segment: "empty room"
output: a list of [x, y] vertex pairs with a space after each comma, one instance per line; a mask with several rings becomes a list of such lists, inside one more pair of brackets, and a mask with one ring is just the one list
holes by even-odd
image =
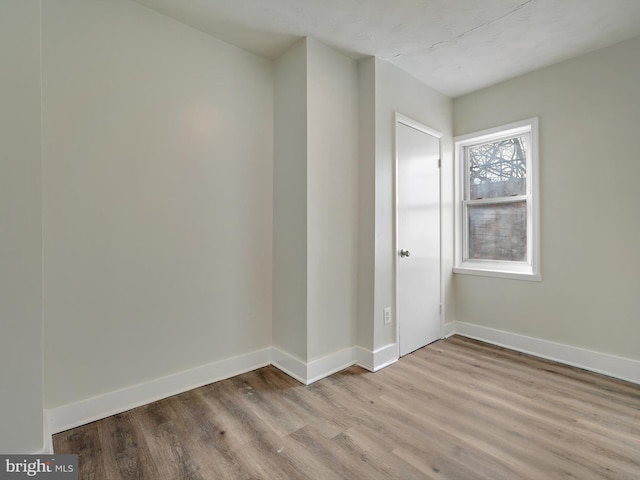
[[640, 0], [0, 0], [0, 478], [181, 479], [639, 479], [640, 473], [640, 214], [635, 210], [640, 172]]

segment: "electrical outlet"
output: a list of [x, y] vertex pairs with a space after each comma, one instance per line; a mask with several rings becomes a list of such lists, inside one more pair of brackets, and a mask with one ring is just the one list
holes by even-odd
[[391, 322], [391, 307], [388, 307], [384, 308], [384, 324], [390, 324]]

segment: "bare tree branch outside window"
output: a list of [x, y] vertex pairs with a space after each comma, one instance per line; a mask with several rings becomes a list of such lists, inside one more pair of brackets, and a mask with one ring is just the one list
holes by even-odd
[[526, 154], [525, 135], [496, 142], [469, 147], [468, 152], [470, 183], [470, 200], [526, 194]]
[[[526, 195], [526, 135], [468, 147], [467, 152], [469, 179], [469, 200], [475, 200]], [[501, 203], [497, 204], [485, 203], [469, 207], [469, 258], [476, 259], [515, 261], [525, 261], [527, 254], [526, 201], [518, 201], [513, 203]]]

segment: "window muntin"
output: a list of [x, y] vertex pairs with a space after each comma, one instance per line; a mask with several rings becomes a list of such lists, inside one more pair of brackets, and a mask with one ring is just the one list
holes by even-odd
[[537, 176], [537, 119], [532, 119], [456, 138], [457, 175], [456, 234], [456, 265], [454, 272], [539, 280], [539, 264]]

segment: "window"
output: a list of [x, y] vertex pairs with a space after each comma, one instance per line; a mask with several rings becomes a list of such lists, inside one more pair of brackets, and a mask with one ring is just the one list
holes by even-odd
[[483, 131], [461, 136], [455, 138], [456, 172], [456, 258], [455, 273], [461, 273], [540, 281], [539, 261], [538, 150], [537, 117]]

